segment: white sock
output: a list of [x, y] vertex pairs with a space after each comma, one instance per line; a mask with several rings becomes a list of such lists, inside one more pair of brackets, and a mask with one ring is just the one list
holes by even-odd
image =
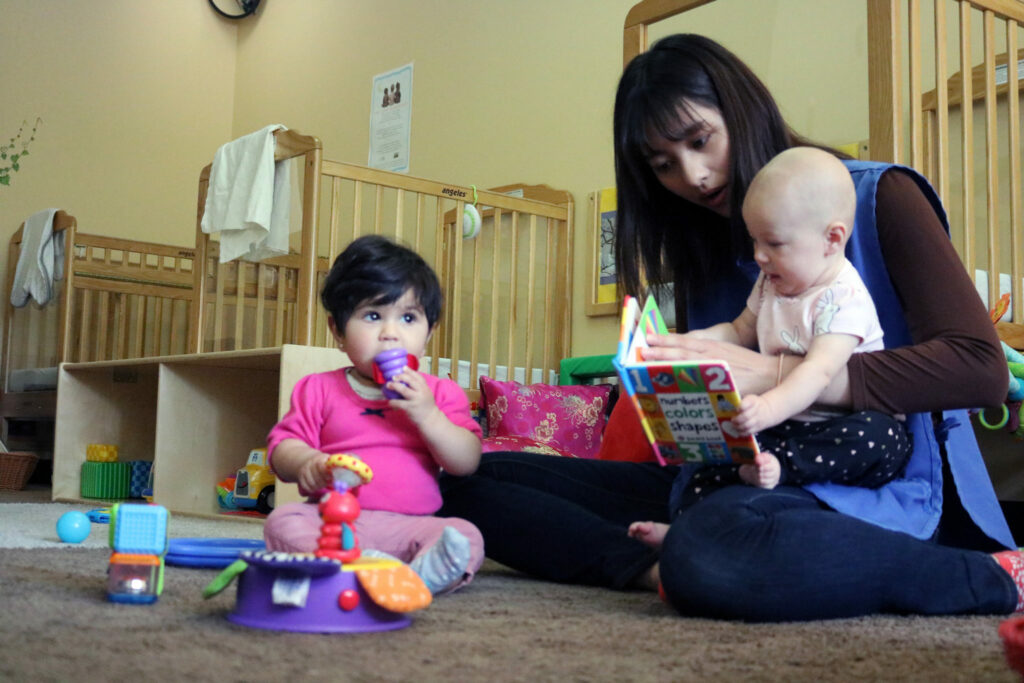
[[471, 552], [469, 540], [453, 527], [445, 527], [440, 540], [410, 563], [410, 567], [418, 574], [432, 594], [436, 595], [449, 589], [461, 580], [469, 563]]

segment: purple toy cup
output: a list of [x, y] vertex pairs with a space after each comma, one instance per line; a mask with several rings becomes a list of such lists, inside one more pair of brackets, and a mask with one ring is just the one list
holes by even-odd
[[[407, 365], [408, 354], [404, 348], [394, 348], [383, 351], [375, 356], [374, 361], [380, 371], [383, 378], [382, 387], [395, 376], [401, 372]], [[386, 388], [382, 388], [385, 397], [389, 399], [399, 399], [403, 397], [400, 394]]]

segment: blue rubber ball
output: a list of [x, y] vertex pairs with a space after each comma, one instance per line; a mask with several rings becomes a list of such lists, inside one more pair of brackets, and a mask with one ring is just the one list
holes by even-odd
[[70, 511], [63, 514], [57, 522], [56, 527], [57, 534], [60, 540], [66, 543], [80, 543], [88, 537], [91, 530], [91, 525], [90, 521], [85, 513], [78, 511]]

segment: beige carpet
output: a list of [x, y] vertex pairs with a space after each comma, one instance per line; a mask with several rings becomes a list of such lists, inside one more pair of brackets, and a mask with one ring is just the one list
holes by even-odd
[[[405, 630], [361, 635], [312, 635], [253, 630], [232, 624], [224, 618], [234, 604], [234, 587], [205, 602], [200, 593], [217, 571], [168, 567], [164, 594], [154, 606], [113, 605], [104, 598], [107, 549], [82, 547], [62, 549], [0, 549], [0, 681], [200, 680], [207, 681], [607, 680], [674, 681], [684, 680], [825, 681], [834, 680], [1019, 681], [1006, 665], [997, 633], [1000, 617], [880, 617], [796, 624], [752, 625], [677, 617], [652, 594], [555, 585], [528, 579], [489, 561], [474, 584], [453, 595], [440, 598]], [[17, 502], [19, 495], [2, 494], [0, 503]]]

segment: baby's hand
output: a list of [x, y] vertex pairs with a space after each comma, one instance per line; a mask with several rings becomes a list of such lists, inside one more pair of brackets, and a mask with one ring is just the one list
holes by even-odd
[[421, 426], [437, 412], [435, 398], [422, 375], [418, 372], [406, 367], [386, 384], [387, 388], [400, 394], [402, 398], [391, 400], [389, 405], [405, 412], [416, 425]]
[[327, 463], [328, 455], [319, 451], [317, 454], [306, 459], [300, 467], [296, 477], [296, 481], [301, 491], [307, 494], [314, 494], [319, 491], [333, 486], [333, 478]]
[[741, 436], [749, 436], [780, 422], [774, 418], [772, 404], [759, 395], [748, 395], [742, 399], [739, 411], [732, 421]]

